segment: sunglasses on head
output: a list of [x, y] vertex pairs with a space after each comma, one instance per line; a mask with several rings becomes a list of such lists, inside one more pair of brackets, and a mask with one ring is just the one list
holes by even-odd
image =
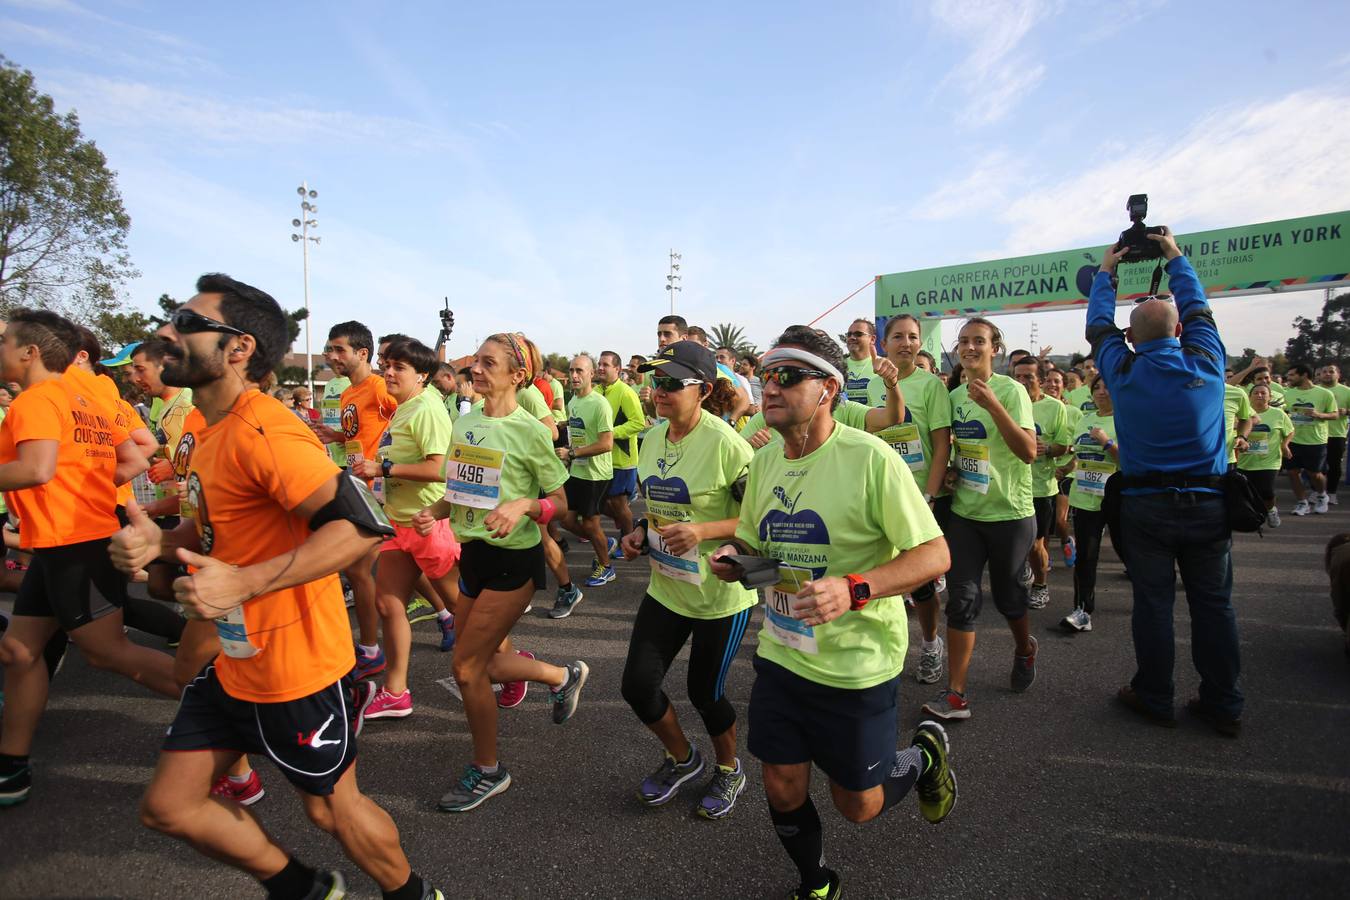
[[171, 316], [170, 323], [179, 334], [189, 334], [207, 332], [212, 332], [230, 335], [243, 336], [245, 332], [218, 320], [212, 319], [187, 308], [178, 308]]
[[704, 382], [700, 379], [692, 378], [679, 378], [670, 376], [654, 375], [652, 379], [653, 388], [667, 392], [677, 392], [688, 386], [700, 385]]
[[815, 369], [786, 366], [778, 366], [762, 370], [761, 377], [765, 383], [771, 381], [782, 387], [791, 387], [808, 378], [815, 379], [822, 379], [834, 377], [829, 373]]

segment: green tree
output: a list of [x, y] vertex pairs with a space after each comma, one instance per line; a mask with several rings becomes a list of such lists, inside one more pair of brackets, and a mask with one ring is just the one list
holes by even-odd
[[94, 143], [83, 137], [75, 111], [58, 114], [50, 97], [37, 91], [32, 73], [0, 57], [0, 311], [22, 304], [56, 309], [82, 322], [94, 323], [102, 313], [116, 310], [119, 289], [135, 274], [125, 244], [131, 220], [123, 207], [115, 175]]
[[1299, 363], [1315, 366], [1325, 361], [1339, 361], [1343, 359], [1350, 342], [1350, 291], [1337, 295], [1329, 292], [1321, 313], [1313, 320], [1299, 315], [1293, 322], [1296, 333], [1286, 344], [1284, 354], [1291, 364]]
[[739, 353], [757, 353], [757, 347], [747, 339], [743, 327], [729, 323], [719, 323], [712, 328], [709, 335], [710, 342], [713, 349], [728, 347]]
[[151, 337], [159, 326], [140, 310], [130, 312], [101, 312], [90, 326], [110, 353], [130, 343], [143, 341]]

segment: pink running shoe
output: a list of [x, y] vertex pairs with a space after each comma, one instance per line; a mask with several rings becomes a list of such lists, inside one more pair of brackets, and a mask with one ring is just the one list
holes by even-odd
[[250, 806], [262, 799], [266, 794], [256, 770], [251, 770], [247, 781], [241, 784], [231, 781], [229, 775], [223, 775], [212, 788], [211, 795], [232, 801], [241, 806]]
[[398, 695], [393, 695], [382, 687], [370, 702], [364, 713], [364, 720], [369, 720], [383, 718], [402, 718], [410, 715], [413, 708], [410, 690], [406, 690]]
[[[520, 705], [525, 698], [528, 687], [528, 681], [517, 681], [513, 682], [504, 682], [497, 698], [498, 708], [507, 709], [514, 708]], [[534, 654], [528, 651], [517, 651], [518, 655], [532, 659], [536, 658]]]

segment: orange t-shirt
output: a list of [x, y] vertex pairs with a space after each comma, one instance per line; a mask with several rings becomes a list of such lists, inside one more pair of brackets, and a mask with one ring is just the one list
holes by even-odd
[[352, 461], [353, 455], [369, 459], [375, 459], [381, 437], [387, 428], [398, 405], [396, 400], [388, 394], [387, 387], [383, 377], [373, 374], [358, 385], [353, 385], [344, 390], [340, 398], [342, 426], [347, 443], [348, 461]]
[[[63, 374], [62, 379], [68, 383], [76, 385], [96, 397], [113, 417], [116, 424], [129, 434], [134, 428], [145, 427], [139, 415], [121, 396], [115, 381], [106, 375], [96, 375], [73, 365]], [[116, 486], [117, 505], [125, 507], [134, 494], [131, 482]]]
[[78, 382], [55, 377], [24, 390], [14, 400], [0, 428], [0, 464], [18, 459], [17, 445], [30, 440], [54, 440], [58, 442], [56, 473], [46, 484], [11, 492], [8, 496], [20, 521], [20, 544], [27, 549], [42, 549], [107, 538], [120, 527], [115, 515], [116, 493], [113, 481], [116, 465], [116, 447], [129, 437], [103, 405]]
[[[339, 472], [311, 429], [278, 401], [253, 389], [242, 394], [229, 414], [213, 425], [196, 429], [188, 461], [187, 494], [204, 554], [236, 566], [249, 566], [295, 550], [311, 535], [308, 523], [291, 511]], [[230, 696], [250, 702], [282, 702], [307, 696], [339, 680], [354, 667], [355, 658], [349, 622], [338, 577], [334, 573], [302, 585], [263, 593], [244, 603], [241, 609], [216, 623], [223, 650], [215, 661], [219, 681]]]
[[[137, 428], [146, 428], [145, 423], [133, 407], [119, 396], [116, 402], [115, 422], [129, 433]], [[135, 496], [131, 481], [117, 486], [117, 503], [124, 507]]]

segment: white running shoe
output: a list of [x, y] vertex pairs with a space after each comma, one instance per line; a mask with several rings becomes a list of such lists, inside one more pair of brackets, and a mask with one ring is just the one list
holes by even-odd
[[1274, 528], [1280, 527], [1281, 523], [1281, 519], [1277, 508], [1273, 507], [1267, 512], [1267, 522], [1269, 527]]
[[1030, 609], [1042, 609], [1049, 605], [1050, 599], [1048, 585], [1037, 585], [1033, 584], [1030, 588], [1028, 605]]
[[943, 661], [945, 646], [942, 638], [937, 637], [932, 650], [924, 650], [921, 643], [920, 648], [921, 654], [916, 673], [916, 681], [923, 684], [937, 683], [943, 675]]
[[1339, 505], [1338, 498], [1336, 494], [1331, 494], [1327, 495], [1326, 494], [1329, 505], [1335, 506]]
[[1325, 492], [1316, 496], [1313, 508], [1313, 512], [1317, 514], [1326, 514], [1328, 511], [1328, 496]]
[[1086, 611], [1080, 608], [1075, 608], [1072, 612], [1061, 621], [1061, 626], [1068, 630], [1079, 632], [1087, 632], [1092, 630], [1091, 617]]
[[1291, 513], [1296, 516], [1307, 516], [1311, 511], [1307, 499], [1298, 501]]

